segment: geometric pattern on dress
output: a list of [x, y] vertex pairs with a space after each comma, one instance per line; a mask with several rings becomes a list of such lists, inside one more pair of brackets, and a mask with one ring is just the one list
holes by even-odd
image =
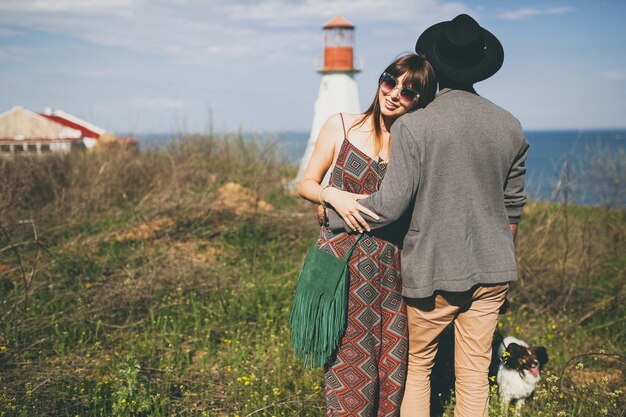
[[368, 379], [367, 374], [360, 371], [360, 369], [353, 367], [349, 367], [343, 369], [337, 373], [339, 378], [343, 383], [345, 385], [352, 387], [362, 386]]
[[[396, 252], [396, 249], [393, 244], [389, 243], [388, 243], [381, 249], [379, 257], [379, 262], [385, 265], [386, 266], [390, 266], [393, 262], [393, 258]], [[389, 271], [393, 273], [393, 270]]]
[[[355, 290], [355, 294], [359, 296], [362, 302], [367, 305], [372, 304], [376, 301], [378, 297], [378, 293], [373, 285], [369, 285], [365, 284], [356, 289]], [[367, 311], [371, 309], [358, 309], [363, 311]], [[365, 321], [361, 320], [359, 322], [365, 324]], [[371, 325], [369, 325], [365, 328], [371, 328]]]
[[362, 259], [357, 266], [358, 270], [360, 271], [364, 278], [372, 280], [379, 274], [380, 270], [375, 261], [371, 257], [367, 257]]
[[368, 162], [362, 158], [355, 151], [349, 150], [346, 156], [345, 166], [349, 169], [351, 176], [352, 182], [358, 183], [360, 179], [364, 173], [368, 172]]
[[368, 406], [367, 405], [367, 400], [356, 392], [354, 391], [347, 391], [344, 393], [338, 395], [338, 401], [345, 407], [346, 415], [357, 415], [356, 413]]
[[[397, 244], [373, 235], [366, 235], [359, 241], [348, 262], [350, 276], [348, 294], [348, 311], [347, 326], [334, 358], [325, 365], [325, 392], [327, 400], [326, 416], [356, 416], [361, 417], [398, 416], [404, 389], [408, 349], [406, 307], [401, 295], [400, 252]], [[330, 181], [334, 187], [358, 194], [370, 194], [378, 189], [387, 166], [369, 157], [344, 138]], [[342, 259], [358, 235], [343, 233], [336, 234], [322, 226], [318, 243], [319, 248]]]
[[382, 285], [387, 288], [394, 288], [396, 280], [397, 280], [397, 274], [392, 270], [387, 270], [386, 274], [381, 278], [381, 285]]
[[377, 189], [379, 184], [377, 173], [373, 171], [370, 170], [363, 174], [362, 183], [363, 188], [370, 189]]
[[343, 386], [340, 381], [336, 376], [335, 374], [330, 374], [325, 380], [326, 385], [329, 386], [333, 387], [334, 389], [338, 389], [343, 387]]
[[365, 356], [362, 350], [357, 346], [353, 346], [352, 343], [348, 343], [343, 346], [343, 355], [347, 360], [347, 362], [352, 363], [358, 363], [362, 361]]
[[368, 333], [363, 336], [358, 342], [359, 346], [366, 351], [368, 351], [372, 353], [373, 354], [378, 354], [378, 352], [376, 352], [377, 341]]
[[407, 355], [408, 352], [406, 346], [404, 346], [400, 344], [396, 345], [394, 345], [391, 350], [387, 352], [390, 355], [396, 358], [402, 358]]
[[367, 236], [363, 237], [359, 245], [360, 245], [361, 250], [365, 252], [367, 254], [371, 255], [375, 253], [379, 250], [379, 246], [376, 241], [376, 240]]
[[368, 308], [361, 312], [357, 317], [357, 318], [363, 325], [366, 329], [370, 329], [379, 324], [380, 318], [373, 309]]
[[[401, 304], [403, 303], [403, 299], [401, 295], [393, 294], [385, 299], [382, 303], [381, 306], [386, 309], [392, 311], [396, 311]], [[397, 320], [393, 322], [396, 322], [400, 320]]]
[[[378, 370], [377, 364], [375, 358], [369, 358], [369, 359], [360, 364], [359, 367], [364, 373], [369, 374], [374, 373], [372, 372], [377, 372]], [[374, 389], [375, 385], [373, 385], [367, 388]]]

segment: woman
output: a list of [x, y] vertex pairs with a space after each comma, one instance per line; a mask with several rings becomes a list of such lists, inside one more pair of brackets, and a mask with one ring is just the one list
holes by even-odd
[[[336, 358], [325, 365], [325, 387], [328, 416], [398, 416], [404, 389], [407, 349], [406, 308], [403, 301], [400, 273], [399, 233], [383, 229], [362, 237], [349, 259], [350, 281], [348, 301], [348, 321], [346, 331], [338, 348]], [[357, 200], [377, 190], [386, 170], [390, 146], [389, 128], [399, 116], [424, 106], [435, 97], [436, 81], [431, 65], [423, 58], [414, 54], [406, 54], [397, 59], [386, 68], [379, 80], [379, 87], [371, 106], [362, 114], [337, 114], [330, 117], [320, 131], [313, 154], [298, 188], [299, 195], [312, 202], [332, 206], [354, 230], [362, 231], [358, 219], [357, 208], [368, 214], [374, 214], [358, 204]], [[341, 258], [356, 240], [356, 234], [341, 233], [337, 235], [322, 225], [318, 247]], [[329, 185], [323, 186], [321, 182], [329, 168], [334, 165]]]

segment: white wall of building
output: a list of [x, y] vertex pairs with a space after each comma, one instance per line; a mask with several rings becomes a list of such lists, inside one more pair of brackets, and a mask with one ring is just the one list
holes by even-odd
[[98, 142], [98, 140], [93, 138], [83, 138], [83, 142], [86, 148], [89, 149], [95, 146]]
[[[361, 108], [358, 93], [357, 84], [352, 75], [345, 73], [331, 73], [322, 75], [318, 96], [314, 106], [314, 116], [309, 139], [306, 150], [299, 164], [299, 168], [295, 183], [296, 187], [302, 177], [315, 146], [319, 132], [327, 119], [332, 115], [340, 112], [357, 114], [361, 112]], [[336, 139], [339, 141], [343, 140], [343, 134]], [[327, 178], [323, 179], [326, 183]]]

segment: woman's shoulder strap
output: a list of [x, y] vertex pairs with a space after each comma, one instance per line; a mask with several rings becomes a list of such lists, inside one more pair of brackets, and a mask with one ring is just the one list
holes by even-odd
[[347, 139], [347, 136], [345, 126], [344, 118], [342, 113], [340, 112], [339, 114], [341, 119], [344, 136], [344, 139]]

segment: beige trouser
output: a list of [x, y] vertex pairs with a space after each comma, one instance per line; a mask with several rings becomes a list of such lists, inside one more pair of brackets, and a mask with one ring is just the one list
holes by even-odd
[[456, 396], [455, 417], [488, 417], [488, 398], [489, 394], [488, 373], [491, 357], [493, 336], [497, 322], [499, 308], [503, 304], [509, 284], [477, 286], [468, 291], [459, 293], [445, 292], [438, 293], [434, 296], [422, 299], [407, 299], [408, 328], [409, 332], [409, 353], [407, 378], [404, 397], [401, 407], [401, 417], [430, 417], [430, 376], [438, 346], [439, 338], [447, 325], [454, 321], [455, 337], [455, 386]]

